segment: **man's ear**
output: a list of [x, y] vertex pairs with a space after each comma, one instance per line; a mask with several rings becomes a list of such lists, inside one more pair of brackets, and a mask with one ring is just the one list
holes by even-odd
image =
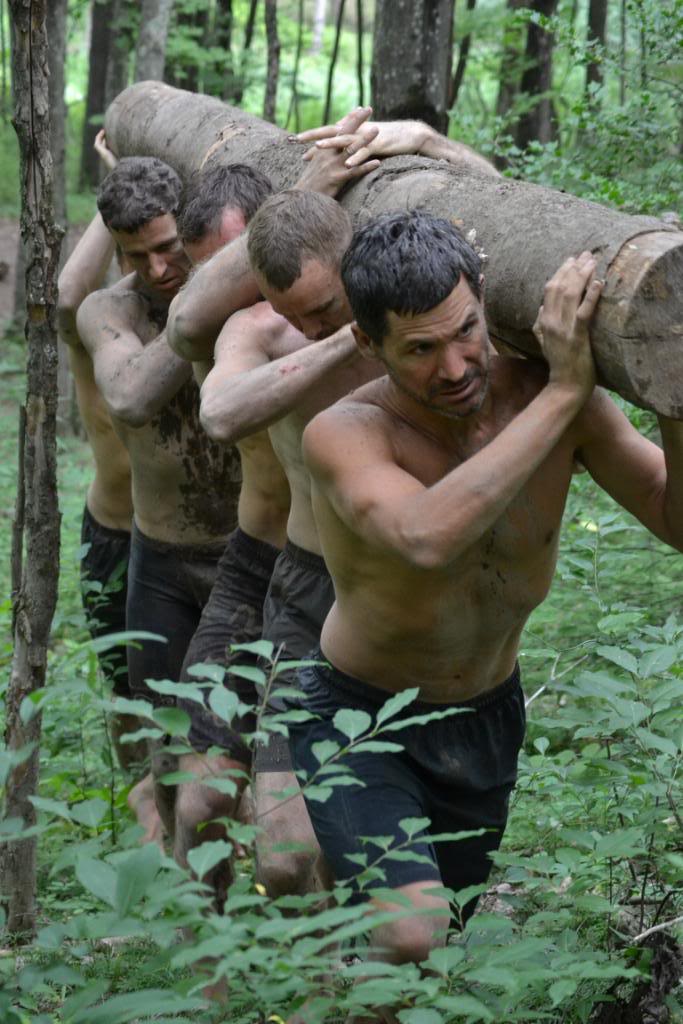
[[358, 325], [354, 320], [351, 327], [358, 349], [363, 357], [370, 360], [374, 360], [378, 358], [374, 342]]

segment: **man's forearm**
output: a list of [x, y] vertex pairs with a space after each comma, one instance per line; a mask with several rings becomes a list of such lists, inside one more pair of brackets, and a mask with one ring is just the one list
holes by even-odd
[[97, 361], [95, 365], [96, 381], [112, 414], [133, 428], [144, 426], [158, 412], [162, 409], [192, 375], [192, 364], [182, 359], [170, 350], [164, 333], [162, 334], [144, 347], [142, 351], [114, 371], [103, 376], [98, 373]]
[[201, 421], [206, 431], [213, 439], [226, 443], [234, 443], [269, 426], [293, 410], [305, 395], [327, 375], [357, 356], [358, 351], [350, 329], [346, 328], [329, 338], [309, 345], [295, 352], [243, 373], [227, 375], [221, 371], [220, 361], [206, 379], [201, 391]]
[[667, 478], [664, 502], [664, 519], [670, 535], [668, 539], [669, 543], [678, 549], [683, 551], [683, 421], [674, 420], [663, 416], [658, 416], [667, 473]]
[[482, 156], [466, 145], [449, 139], [435, 131], [430, 130], [425, 140], [420, 147], [419, 154], [435, 159], [442, 159], [468, 168], [479, 173], [497, 177], [501, 176], [494, 166]]
[[166, 329], [169, 345], [181, 358], [193, 361], [212, 360], [215, 342], [225, 322], [233, 313], [258, 301], [260, 294], [248, 258], [246, 243], [246, 236], [242, 235], [217, 253], [193, 274], [171, 304]]

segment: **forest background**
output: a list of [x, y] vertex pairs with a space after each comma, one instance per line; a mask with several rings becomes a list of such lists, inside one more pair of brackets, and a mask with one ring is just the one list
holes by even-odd
[[[201, 886], [152, 848], [139, 849], [125, 806], [127, 786], [115, 768], [105, 715], [107, 699], [81, 611], [78, 581], [79, 521], [91, 464], [63, 378], [58, 441], [62, 537], [60, 590], [49, 653], [47, 685], [26, 704], [25, 716], [43, 712], [37, 834], [39, 843], [37, 934], [18, 947], [10, 934], [0, 960], [0, 1020], [89, 1024], [155, 1020], [276, 1020], [311, 991], [318, 995], [321, 1022], [395, 995], [402, 1001], [401, 1022], [548, 1020], [564, 1024], [683, 1020], [680, 990], [683, 871], [681, 805], [683, 630], [678, 556], [657, 542], [599, 491], [584, 473], [575, 479], [567, 509], [557, 579], [550, 598], [531, 618], [521, 651], [530, 725], [509, 830], [483, 910], [434, 962], [434, 977], [388, 969], [352, 987], [353, 964], [321, 993], [318, 977], [329, 939], [362, 945], [364, 926], [338, 892], [336, 910], [320, 913], [304, 899], [268, 901], [255, 887], [247, 858], [222, 919], [208, 913]], [[160, 77], [178, 87], [212, 93], [293, 131], [331, 120], [371, 97], [378, 116], [422, 116], [495, 161], [505, 174], [551, 186], [632, 212], [648, 212], [676, 222], [683, 189], [683, 5], [645, 0], [456, 0], [377, 1], [207, 0], [56, 0], [51, 6], [50, 52], [57, 219], [72, 226], [67, 247], [92, 215], [98, 172], [91, 146], [107, 102], [133, 78]], [[0, 533], [2, 587], [0, 659], [9, 668], [12, 650], [9, 556], [17, 473], [17, 406], [23, 397], [22, 273], [12, 291], [19, 204], [19, 156], [11, 123], [10, 14], [3, 0], [0, 9], [0, 206], [6, 329], [1, 360], [0, 511], [8, 528]], [[213, 952], [233, 982], [228, 1009], [212, 1010], [194, 990], [193, 962]], [[424, 14], [415, 44], [424, 55], [421, 77], [402, 64], [398, 97], [391, 81], [391, 44], [412, 31], [410, 19], [419, 7]], [[639, 429], [657, 438], [656, 420], [650, 413], [627, 409]], [[199, 877], [225, 849], [209, 849], [193, 867]], [[181, 925], [194, 925], [200, 941], [185, 946], [177, 940]], [[15, 755], [0, 753], [0, 780], [7, 780]], [[439, 60], [446, 69], [436, 86], [426, 79]], [[435, 30], [454, 13], [454, 35]], [[60, 124], [64, 134], [64, 174], [60, 176]]]

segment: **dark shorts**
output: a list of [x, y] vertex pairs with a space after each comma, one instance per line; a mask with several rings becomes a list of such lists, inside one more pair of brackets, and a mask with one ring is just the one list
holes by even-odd
[[[188, 672], [191, 666], [201, 663], [228, 666], [232, 664], [257, 666], [257, 656], [244, 652], [231, 652], [230, 645], [255, 642], [261, 638], [263, 625], [263, 604], [279, 550], [268, 543], [253, 538], [238, 528], [231, 535], [218, 565], [215, 583], [185, 657], [181, 673], [181, 680], [190, 681], [197, 679]], [[209, 709], [189, 700], [180, 700], [178, 705], [190, 715], [191, 726], [188, 738], [194, 750], [202, 754], [215, 745], [247, 764], [251, 762], [251, 751], [240, 736], [255, 729], [255, 712], [245, 716], [230, 726]], [[255, 684], [236, 675], [225, 674], [225, 685], [235, 692], [241, 702], [255, 707], [258, 699]]]
[[[109, 528], [97, 522], [86, 506], [83, 513], [81, 535], [81, 546], [86, 549], [81, 560], [81, 591], [89, 631], [94, 638], [113, 633], [122, 632], [126, 629], [126, 611], [127, 577], [131, 538], [130, 531]], [[98, 654], [98, 659], [105, 677], [112, 683], [114, 694], [124, 697], [130, 697], [127, 666], [126, 646], [120, 645]]]
[[[334, 601], [334, 590], [332, 580], [322, 557], [299, 547], [288, 540], [276, 562], [264, 607], [263, 638], [272, 642], [276, 651], [281, 648], [281, 659], [305, 659], [319, 644], [322, 627]], [[261, 772], [293, 771], [287, 738], [274, 733], [267, 744], [257, 746], [254, 761], [255, 770]], [[278, 675], [278, 683], [288, 686], [298, 686], [297, 671], [287, 671]], [[273, 711], [282, 711], [286, 703], [275, 692], [268, 703]]]
[[[392, 721], [457, 706], [468, 709], [460, 714], [385, 734], [385, 739], [402, 745], [401, 753], [351, 753], [339, 762], [351, 768], [365, 786], [335, 786], [327, 802], [306, 801], [317, 838], [336, 878], [350, 881], [357, 899], [376, 886], [398, 887], [429, 880], [455, 890], [486, 882], [492, 864], [488, 855], [500, 845], [507, 819], [509, 797], [516, 780], [517, 760], [525, 732], [524, 699], [517, 670], [497, 688], [460, 705], [438, 705], [417, 701], [404, 708]], [[289, 728], [294, 766], [310, 777], [319, 765], [311, 749], [322, 740], [350, 743], [333, 725], [333, 717], [342, 707], [363, 710], [373, 717], [390, 695], [324, 664], [300, 669], [301, 705], [316, 715], [316, 719]], [[380, 861], [385, 877], [360, 885], [356, 876], [362, 869], [347, 857], [366, 854], [370, 866], [382, 855], [382, 848], [370, 840], [372, 836], [393, 837], [392, 846], [406, 841], [398, 823], [405, 818], [426, 818], [432, 823], [409, 848], [420, 856], [420, 862], [386, 857]], [[432, 843], [429, 835], [480, 829], [488, 829], [481, 837]], [[474, 910], [473, 900], [466, 912]]]
[[153, 632], [165, 638], [166, 642], [144, 640], [128, 647], [128, 667], [131, 690], [135, 697], [148, 700], [156, 707], [174, 705], [174, 698], [151, 691], [145, 684], [146, 679], [178, 681], [189, 644], [199, 624], [201, 613], [209, 598], [216, 574], [217, 566], [225, 545], [174, 545], [147, 537], [134, 524], [132, 535], [128, 578], [127, 629]]

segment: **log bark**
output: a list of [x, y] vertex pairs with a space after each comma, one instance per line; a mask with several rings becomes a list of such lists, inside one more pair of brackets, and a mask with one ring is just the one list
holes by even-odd
[[[26, 256], [26, 336], [28, 345], [26, 406], [21, 418], [23, 451], [17, 499], [17, 521], [12, 544], [14, 646], [6, 704], [5, 745], [15, 761], [8, 776], [3, 816], [29, 828], [36, 822], [31, 797], [37, 792], [41, 716], [37, 714], [25, 721], [21, 712], [27, 698], [45, 686], [48, 641], [57, 595], [59, 560], [59, 519], [56, 472], [57, 340], [56, 321], [57, 273], [61, 235], [54, 222], [49, 125], [46, 7], [50, 0], [10, 0], [13, 35], [14, 122], [20, 144], [22, 205], [21, 228]], [[4, 844], [0, 850], [0, 887], [7, 909], [7, 931], [14, 936], [28, 936], [35, 930], [36, 838], [31, 837]], [[29, 756], [19, 760], [20, 750]]]
[[376, 6], [371, 77], [371, 101], [376, 119], [419, 118], [446, 135], [448, 126], [448, 102], [451, 74], [454, 0], [378, 0]]
[[[542, 297], [545, 282], [566, 257], [588, 248], [598, 256], [598, 272], [607, 281], [591, 333], [601, 381], [634, 403], [683, 419], [683, 295], [680, 284], [683, 267], [683, 234], [654, 218], [627, 215], [551, 189], [512, 180], [482, 177], [445, 163], [412, 157], [386, 159], [380, 168], [348, 188], [340, 200], [357, 224], [379, 213], [400, 208], [419, 208], [461, 223], [465, 231], [476, 229], [476, 246], [486, 254], [486, 309], [491, 332], [531, 355], [539, 352], [532, 328]], [[288, 139], [284, 131], [209, 97], [197, 96], [150, 81], [132, 86], [119, 96], [106, 114], [107, 135], [119, 155], [146, 154], [166, 160], [185, 178], [206, 162], [246, 162], [269, 175], [277, 189], [291, 186], [300, 173], [303, 147]]]

